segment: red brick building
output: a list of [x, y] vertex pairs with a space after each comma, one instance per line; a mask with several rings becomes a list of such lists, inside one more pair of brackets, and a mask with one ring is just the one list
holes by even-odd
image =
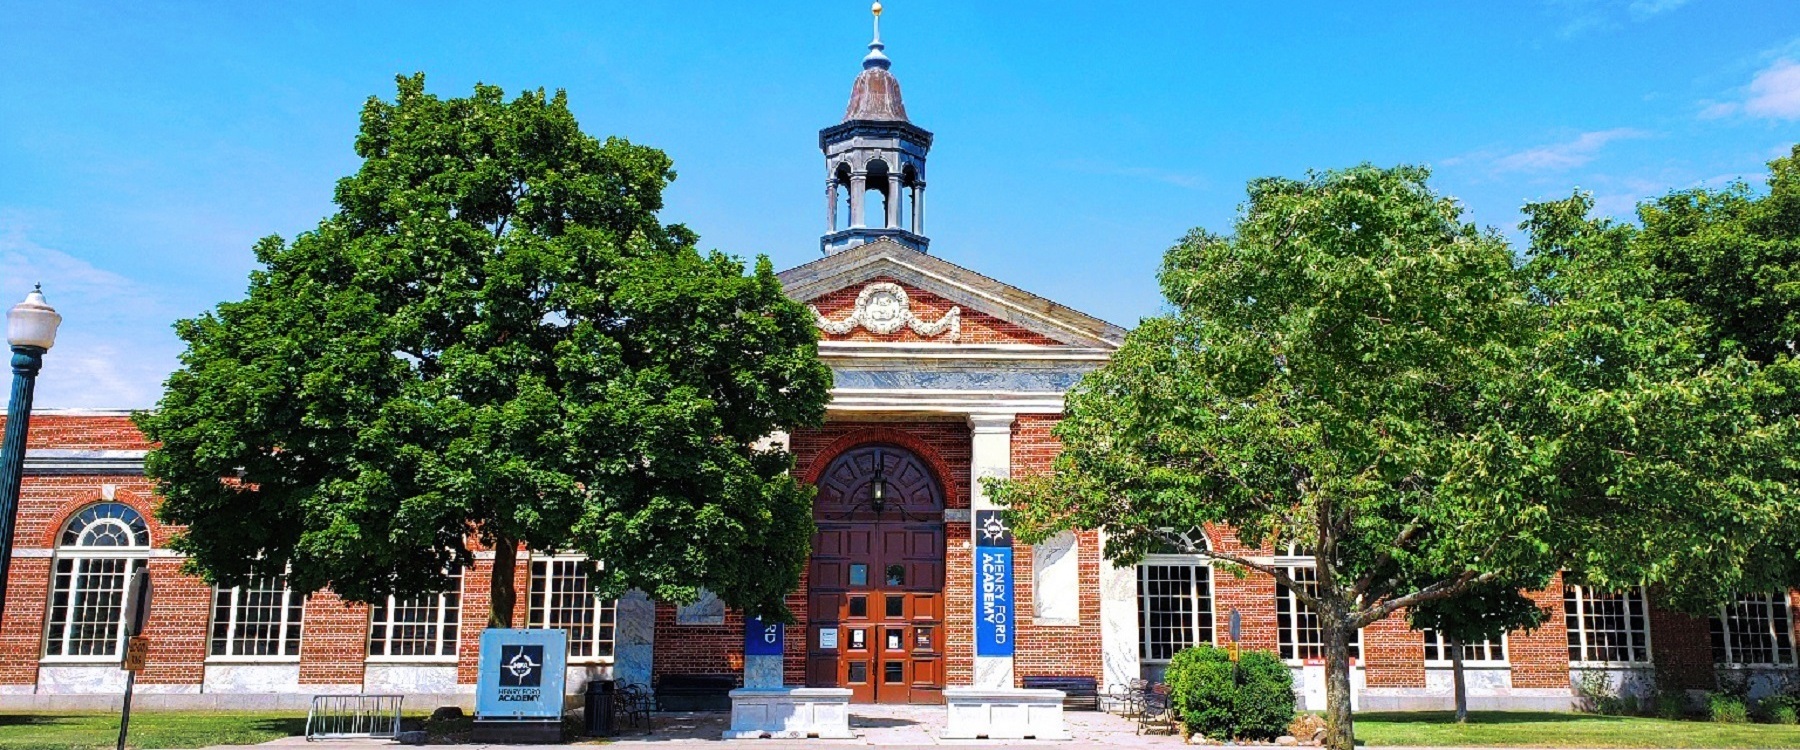
[[[1125, 330], [928, 254], [924, 199], [931, 134], [910, 122], [879, 44], [872, 46], [842, 122], [822, 131], [828, 206], [823, 258], [780, 274], [790, 296], [812, 306], [836, 383], [826, 425], [779, 436], [795, 454], [797, 475], [818, 486], [814, 553], [801, 588], [788, 599], [802, 626], [789, 629], [781, 669], [785, 684], [850, 688], [857, 701], [939, 702], [946, 686], [1009, 687], [1032, 675], [1086, 675], [1106, 686], [1159, 675], [1173, 652], [1193, 643], [1223, 642], [1230, 612], [1242, 615], [1244, 646], [1276, 652], [1292, 666], [1306, 707], [1323, 707], [1322, 651], [1312, 616], [1268, 576], [1218, 574], [1201, 555], [1155, 555], [1130, 568], [1103, 561], [1098, 533], [1066, 534], [1040, 546], [1012, 545], [1010, 571], [993, 567], [1005, 533], [984, 523], [992, 508], [977, 479], [1046, 471], [1060, 447], [1052, 434], [1067, 390], [1122, 343]], [[326, 592], [302, 599], [276, 578], [220, 591], [182, 573], [141, 468], [148, 445], [122, 412], [42, 412], [32, 420], [15, 550], [0, 629], [0, 705], [69, 706], [111, 702], [121, 693], [119, 606], [128, 572], [147, 565], [155, 582], [149, 667], [137, 683], [144, 703], [248, 708], [299, 704], [308, 694], [401, 691], [421, 701], [469, 702], [493, 556], [478, 553], [455, 590], [416, 599], [354, 605]], [[1467, 647], [1476, 706], [1567, 708], [1585, 674], [1632, 691], [1648, 689], [1653, 669], [1679, 687], [1711, 688], [1717, 667], [1758, 674], [1794, 668], [1794, 597], [1747, 597], [1708, 622], [1660, 610], [1645, 592], [1594, 592], [1558, 583], [1534, 595], [1552, 615], [1542, 628]], [[634, 595], [600, 602], [586, 588], [581, 560], [533, 553], [519, 558], [517, 627], [560, 627], [570, 632], [570, 692], [596, 677], [648, 684], [665, 675], [743, 671], [743, 620], [711, 598], [680, 608]], [[1396, 616], [1362, 632], [1352, 684], [1363, 708], [1437, 707], [1449, 701], [1448, 653]], [[1312, 563], [1271, 549], [1244, 550], [1230, 529], [1206, 529], [1205, 545], [1303, 569]]]

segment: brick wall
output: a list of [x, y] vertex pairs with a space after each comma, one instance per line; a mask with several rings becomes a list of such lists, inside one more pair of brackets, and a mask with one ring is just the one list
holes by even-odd
[[1402, 612], [1397, 612], [1364, 628], [1362, 635], [1362, 663], [1365, 667], [1365, 685], [1372, 688], [1423, 688], [1426, 683], [1424, 664], [1424, 643], [1422, 634], [1410, 628]]
[[[1062, 343], [1043, 335], [985, 313], [964, 307], [960, 313], [960, 331], [957, 341], [964, 343], [993, 343], [1055, 345]], [[858, 285], [831, 292], [809, 301], [828, 319], [837, 320], [844, 318], [854, 310], [856, 298], [868, 284], [880, 282], [901, 283], [891, 277], [876, 277]], [[904, 284], [899, 284], [905, 289], [913, 315], [927, 321], [936, 321], [956, 304], [933, 293]], [[821, 333], [824, 340], [841, 341], [875, 341], [909, 343], [929, 341], [948, 342], [947, 334], [929, 338], [921, 337], [906, 327], [893, 334], [876, 335], [859, 326], [845, 334]]]
[[[1100, 539], [1097, 532], [1077, 533], [1078, 625], [1040, 625], [1035, 622], [1033, 547], [1017, 542], [1014, 552], [1016, 646], [1014, 666], [1015, 679], [1022, 687], [1024, 675], [1087, 675], [1104, 683], [1100, 618]], [[1014, 423], [1011, 446], [1011, 473], [1015, 478], [1049, 473], [1061, 446], [1051, 431], [1061, 418], [1056, 415], [1019, 415]]]
[[1507, 646], [1512, 676], [1512, 685], [1516, 688], [1566, 688], [1570, 685], [1567, 632], [1563, 609], [1563, 593], [1561, 577], [1557, 575], [1544, 590], [1526, 593], [1528, 597], [1547, 612], [1542, 626], [1532, 631], [1516, 631], [1509, 633]]
[[300, 684], [359, 685], [363, 683], [368, 637], [369, 609], [367, 605], [347, 602], [331, 591], [320, 591], [309, 597], [304, 606], [300, 650]]

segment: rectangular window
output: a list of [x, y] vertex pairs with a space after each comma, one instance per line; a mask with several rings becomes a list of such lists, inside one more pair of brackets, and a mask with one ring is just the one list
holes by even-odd
[[53, 576], [45, 648], [45, 656], [80, 656], [117, 657], [124, 637], [124, 599], [130, 577], [146, 563], [143, 559], [76, 557], [59, 557], [56, 561]]
[[1620, 593], [1598, 591], [1582, 586], [1565, 584], [1564, 589], [1564, 606], [1570, 663], [1647, 663], [1651, 661], [1648, 632], [1646, 599], [1641, 588], [1633, 588]]
[[614, 601], [597, 599], [588, 585], [588, 573], [595, 565], [583, 557], [573, 556], [532, 559], [528, 616], [529, 628], [560, 628], [568, 633], [569, 658], [573, 660], [609, 658], [613, 656], [615, 618], [616, 614]]
[[1794, 663], [1793, 627], [1786, 595], [1742, 595], [1734, 602], [1722, 608], [1720, 614], [1711, 618], [1711, 634], [1713, 658], [1716, 664], [1747, 666], [1786, 666]]
[[1138, 586], [1140, 658], [1146, 661], [1160, 662], [1170, 660], [1176, 652], [1191, 646], [1213, 643], [1213, 620], [1210, 567], [1203, 564], [1186, 562], [1174, 564], [1143, 564], [1138, 566]]
[[[1489, 639], [1478, 642], [1465, 643], [1463, 647], [1463, 658], [1465, 663], [1480, 664], [1503, 664], [1507, 662], [1505, 636], [1498, 639]], [[1422, 631], [1425, 645], [1425, 662], [1451, 663], [1453, 654], [1449, 644], [1434, 630], [1427, 629]]]
[[210, 655], [218, 657], [299, 657], [303, 598], [294, 594], [288, 587], [285, 574], [254, 579], [247, 586], [215, 590]]
[[[1300, 601], [1291, 588], [1277, 585], [1276, 606], [1280, 657], [1285, 660], [1324, 659], [1325, 653], [1318, 614]], [[1318, 588], [1316, 568], [1297, 566], [1286, 568], [1287, 575], [1309, 594], [1316, 594]], [[1360, 631], [1347, 646], [1351, 659], [1360, 659]]]
[[462, 575], [460, 569], [450, 574], [450, 588], [441, 594], [401, 599], [392, 596], [371, 606], [370, 640], [368, 653], [372, 657], [411, 657], [448, 658], [456, 656], [460, 621], [460, 599]]

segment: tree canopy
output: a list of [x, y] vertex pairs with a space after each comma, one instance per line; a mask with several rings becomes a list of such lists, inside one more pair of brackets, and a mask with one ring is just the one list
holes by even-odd
[[758, 441], [774, 432], [821, 421], [830, 381], [807, 310], [785, 296], [765, 257], [750, 270], [733, 257], [697, 251], [694, 232], [658, 219], [673, 164], [659, 150], [583, 134], [562, 93], [527, 92], [508, 101], [499, 88], [479, 84], [468, 98], [438, 98], [419, 75], [399, 78], [396, 99], [367, 101], [355, 146], [363, 164], [335, 187], [337, 211], [291, 241], [262, 239], [246, 297], [176, 325], [188, 347], [157, 408], [137, 417], [155, 447], [146, 468], [163, 497], [160, 518], [187, 527], [171, 546], [189, 556], [190, 569], [222, 584], [286, 570], [292, 587], [305, 593], [328, 586], [353, 601], [436, 590], [481, 547], [495, 550], [494, 624], [511, 621], [513, 550], [578, 551], [601, 563], [594, 582], [603, 593], [639, 588], [662, 600], [688, 601], [703, 587], [756, 615], [787, 616], [782, 598], [797, 585], [811, 535], [810, 490], [788, 475], [792, 456]]
[[[1720, 342], [1712, 310], [1671, 296], [1662, 269], [1631, 230], [1588, 218], [1584, 199], [1527, 207], [1532, 252], [1518, 259], [1500, 236], [1463, 222], [1460, 206], [1430, 189], [1424, 169], [1359, 167], [1295, 178], [1255, 179], [1230, 235], [1194, 230], [1167, 253], [1159, 279], [1171, 312], [1142, 322], [1108, 363], [1073, 388], [1056, 434], [1065, 446], [1050, 474], [991, 483], [1027, 542], [1068, 527], [1105, 529], [1108, 557], [1125, 563], [1197, 526], [1230, 526], [1248, 550], [1192, 550], [1272, 577], [1318, 614], [1327, 658], [1328, 745], [1351, 747], [1347, 645], [1357, 629], [1394, 613], [1492, 582], [1534, 581], [1574, 566], [1604, 585], [1656, 583], [1714, 603], [1745, 575], [1725, 568], [1770, 557], [1767, 522], [1783, 530], [1796, 503], [1789, 459], [1794, 412], [1780, 408], [1784, 379]], [[1266, 554], [1277, 545], [1293, 545], [1313, 559], [1318, 583], [1297, 583]], [[1682, 574], [1713, 573], [1703, 586], [1682, 583]]]

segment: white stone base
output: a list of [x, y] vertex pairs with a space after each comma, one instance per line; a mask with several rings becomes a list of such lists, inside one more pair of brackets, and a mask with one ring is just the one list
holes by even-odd
[[731, 728], [721, 734], [723, 739], [758, 739], [762, 738], [793, 739], [817, 738], [824, 739], [851, 739], [855, 736], [849, 728], [849, 703], [852, 693], [849, 689], [825, 688], [778, 687], [774, 688], [738, 688], [729, 693], [732, 703]]
[[941, 736], [946, 739], [1018, 739], [1063, 740], [1071, 738], [1064, 726], [1062, 708], [1065, 695], [1061, 690], [1037, 689], [950, 687], [943, 690], [948, 712], [947, 724]]

